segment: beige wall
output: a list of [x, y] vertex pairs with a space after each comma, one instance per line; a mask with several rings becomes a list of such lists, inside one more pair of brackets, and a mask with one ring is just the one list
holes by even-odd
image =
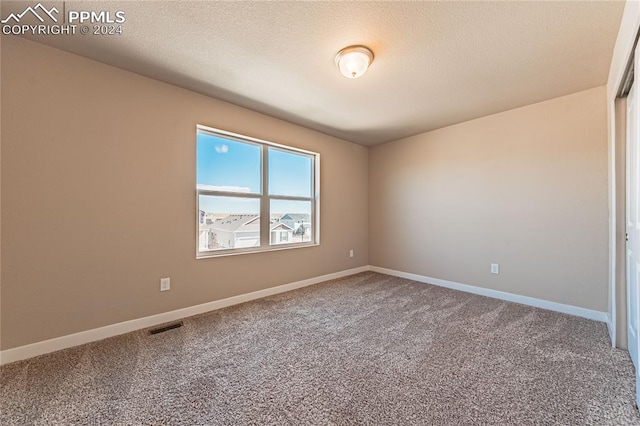
[[[2, 257], [1, 250], [2, 245], [1, 243], [2, 239], [1, 226], [2, 221], [1, 218], [2, 207], [1, 198], [2, 179], [1, 178], [2, 174], [2, 170], [1, 163], [2, 165], [1, 157], [2, 145], [1, 141], [2, 131], [2, 122], [1, 118], [2, 114], [2, 109], [0, 104], [0, 350], [3, 335], [2, 334], [2, 312], [1, 308], [2, 304], [2, 276], [1, 272], [2, 270], [1, 261]], [[2, 56], [0, 53], [0, 75], [1, 75], [2, 65]], [[0, 35], [0, 52], [2, 51], [2, 38]], [[0, 83], [0, 101], [2, 98], [2, 88]]]
[[[368, 264], [368, 152], [366, 148], [122, 70], [15, 37], [2, 38], [2, 167], [2, 263], [2, 350], [52, 338]], [[200, 260], [195, 260], [195, 124], [203, 124], [321, 153], [321, 246], [310, 248]], [[159, 278], [171, 276], [172, 291], [159, 293]], [[349, 258], [348, 249], [355, 249], [355, 258]]]
[[[370, 264], [378, 266], [607, 312], [608, 258], [607, 168], [607, 140], [606, 89], [601, 87], [441, 129], [376, 147], [370, 151], [369, 218]], [[491, 262], [500, 263], [500, 275], [489, 274]]]
[[[371, 150], [226, 103], [19, 38], [2, 37], [1, 203], [2, 249], [1, 350], [368, 264], [599, 310], [607, 311], [607, 188], [605, 88], [598, 88], [464, 123], [379, 146]], [[202, 124], [322, 153], [322, 244], [318, 247], [195, 261], [195, 124]], [[172, 277], [172, 291], [159, 293], [159, 277]], [[501, 275], [489, 274], [490, 262], [501, 263]], [[352, 247], [357, 257], [347, 257]]]

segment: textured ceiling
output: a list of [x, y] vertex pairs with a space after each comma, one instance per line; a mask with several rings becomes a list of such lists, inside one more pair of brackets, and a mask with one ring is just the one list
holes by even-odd
[[[373, 145], [605, 84], [624, 2], [201, 2], [65, 2], [66, 10], [126, 11], [122, 36], [33, 36], [33, 40], [256, 110], [364, 145]], [[334, 56], [342, 47], [360, 43], [373, 49], [376, 58], [367, 74], [356, 80], [344, 79], [334, 65]], [[2, 2], [2, 18], [33, 3]], [[62, 2], [42, 2], [62, 8]]]

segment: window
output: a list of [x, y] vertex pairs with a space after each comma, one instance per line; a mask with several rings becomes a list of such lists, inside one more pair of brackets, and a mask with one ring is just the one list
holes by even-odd
[[202, 126], [197, 126], [197, 141], [197, 254], [197, 258], [315, 245], [319, 243], [319, 154]]

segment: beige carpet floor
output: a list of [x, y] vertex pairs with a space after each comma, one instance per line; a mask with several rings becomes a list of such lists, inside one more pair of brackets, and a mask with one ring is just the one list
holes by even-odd
[[634, 371], [627, 352], [610, 348], [605, 325], [593, 321], [450, 290], [374, 273], [364, 273], [186, 319], [183, 327], [155, 335], [140, 331], [5, 366], [0, 369], [0, 425], [298, 425], [355, 424], [378, 425], [615, 425], [640, 424], [640, 418], [634, 408]]

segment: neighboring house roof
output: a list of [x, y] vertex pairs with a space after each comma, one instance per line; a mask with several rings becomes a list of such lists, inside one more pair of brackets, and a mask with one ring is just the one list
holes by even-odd
[[310, 215], [308, 214], [301, 214], [289, 213], [282, 216], [281, 220], [288, 220], [286, 219], [297, 221], [309, 221], [310, 219]]
[[287, 225], [283, 223], [272, 223], [270, 226], [270, 231], [279, 230], [289, 231], [293, 231], [293, 229]]
[[[224, 218], [216, 220], [211, 226], [212, 229], [230, 232], [245, 232], [258, 231], [260, 226], [259, 215], [230, 215]], [[278, 229], [283, 230], [294, 230], [284, 223], [276, 222], [270, 224], [270, 231]]]
[[239, 228], [247, 225], [255, 220], [259, 218], [259, 215], [252, 214], [244, 215], [239, 214], [237, 215], [229, 215], [224, 218], [216, 220], [212, 225], [213, 229], [225, 231], [234, 232]]

